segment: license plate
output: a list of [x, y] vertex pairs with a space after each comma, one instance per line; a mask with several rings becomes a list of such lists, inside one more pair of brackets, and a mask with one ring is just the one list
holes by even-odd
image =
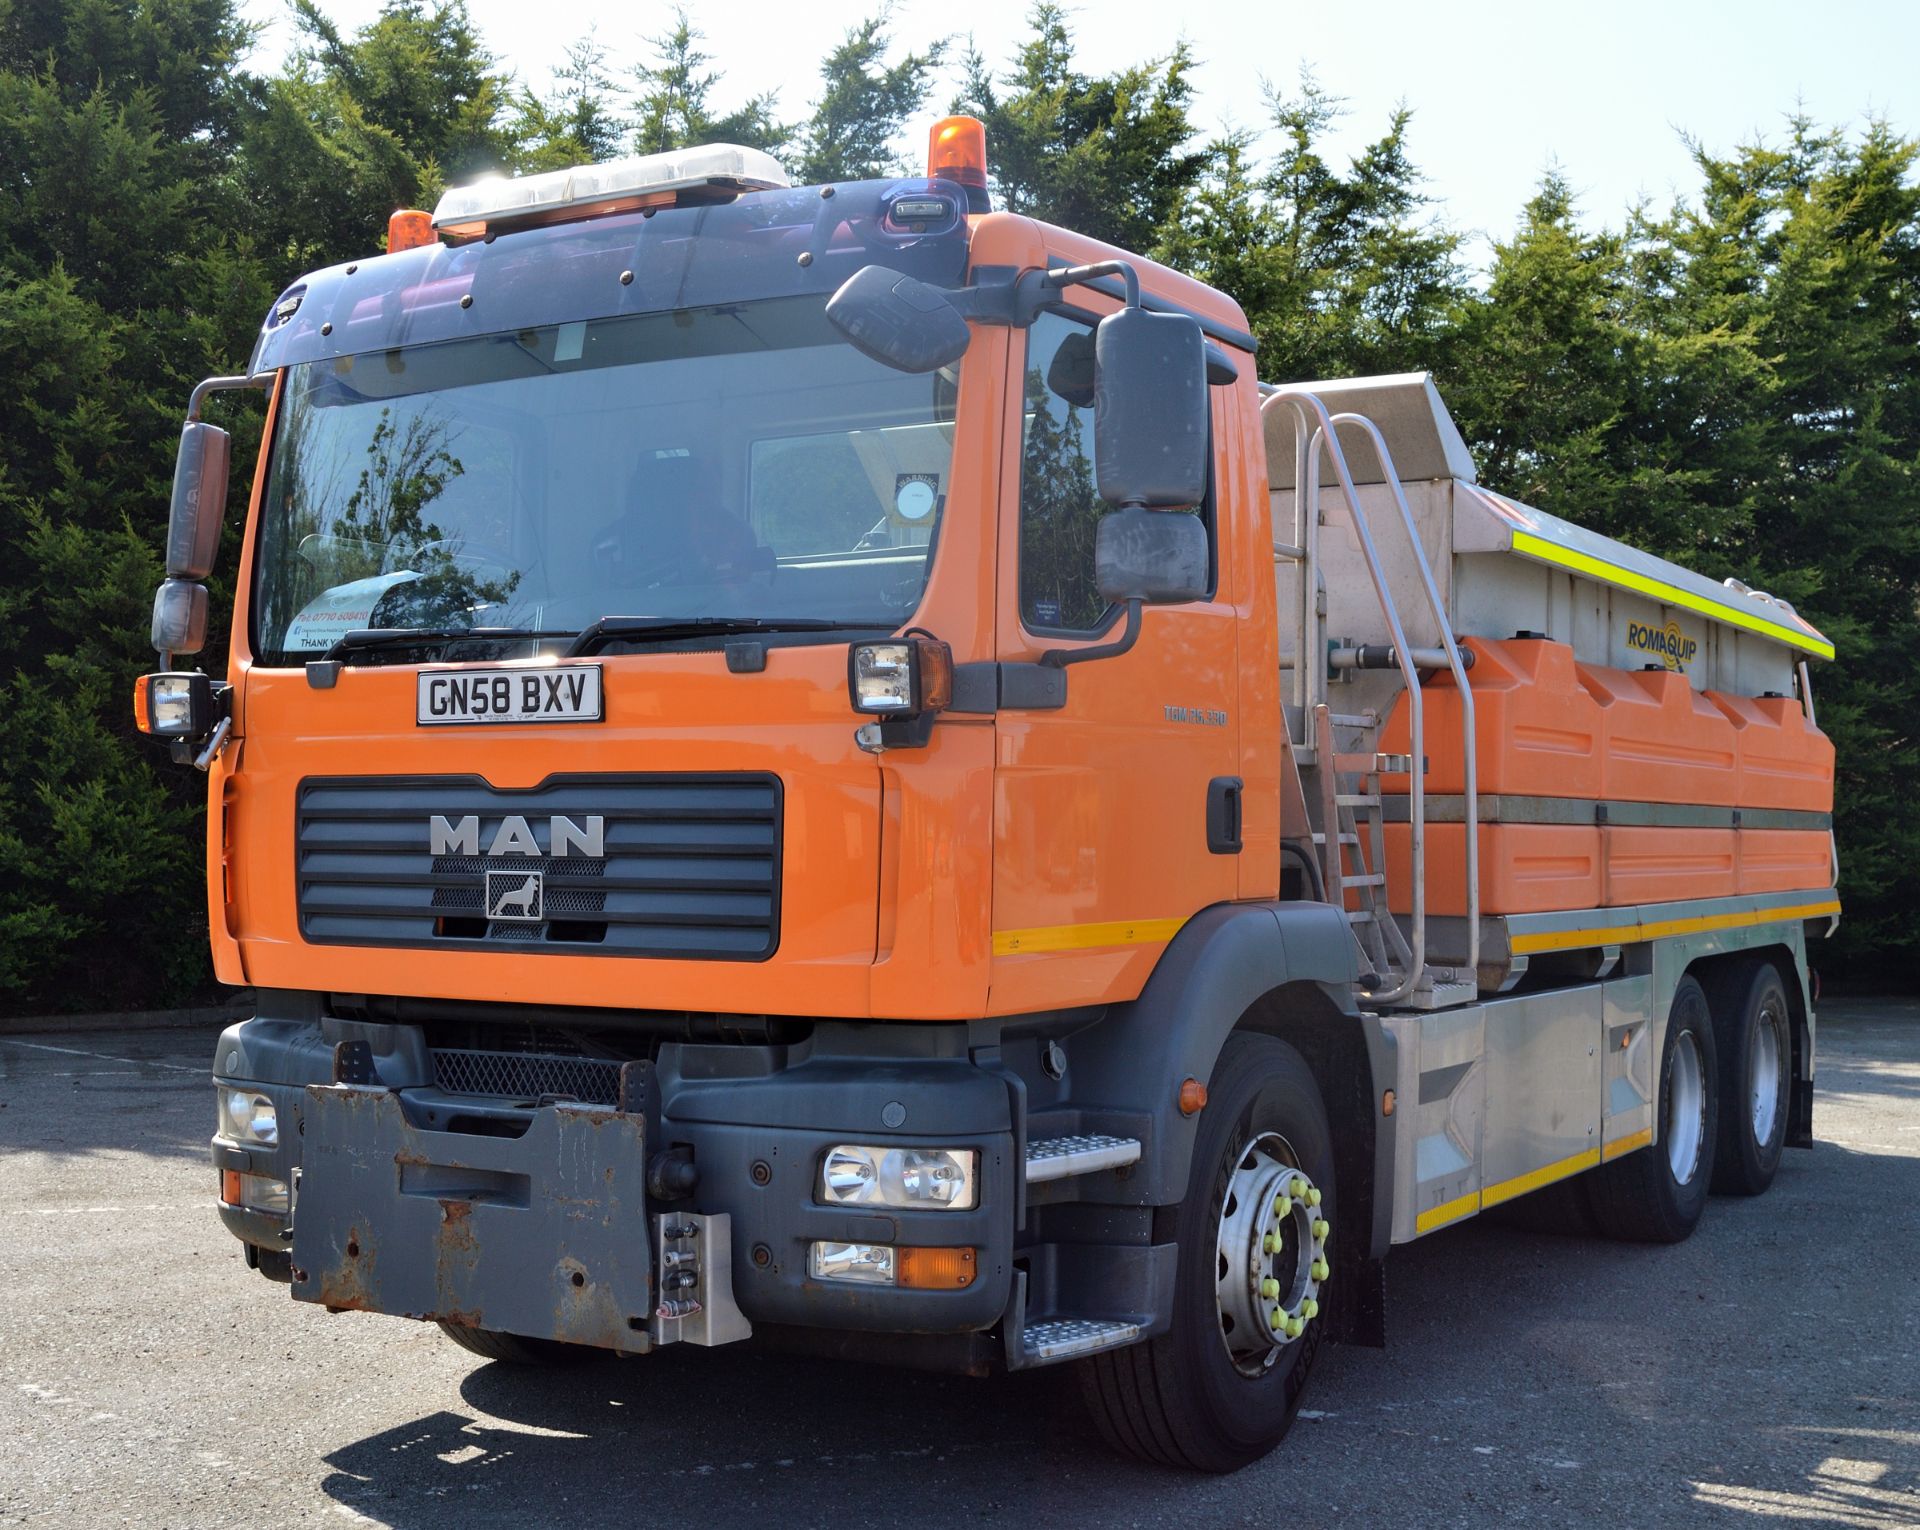
[[583, 722], [603, 719], [602, 671], [599, 665], [575, 665], [553, 667], [473, 668], [448, 671], [422, 671], [418, 677], [417, 718], [418, 725]]

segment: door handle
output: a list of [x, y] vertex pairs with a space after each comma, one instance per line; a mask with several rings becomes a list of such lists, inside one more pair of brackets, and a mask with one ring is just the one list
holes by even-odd
[[1206, 809], [1207, 849], [1214, 854], [1238, 854], [1242, 848], [1242, 804], [1243, 782], [1239, 777], [1224, 776], [1214, 778], [1208, 783]]

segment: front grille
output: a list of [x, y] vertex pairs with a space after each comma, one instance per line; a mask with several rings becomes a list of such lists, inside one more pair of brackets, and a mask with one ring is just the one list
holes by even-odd
[[531, 1103], [546, 1097], [566, 1098], [589, 1104], [617, 1105], [621, 1064], [610, 1059], [467, 1049], [437, 1048], [431, 1052], [436, 1086], [449, 1092], [502, 1098]]
[[[772, 954], [779, 935], [780, 790], [769, 774], [555, 776], [529, 790], [503, 791], [475, 777], [313, 778], [300, 784], [297, 815], [298, 907], [302, 933], [309, 942], [758, 961]], [[486, 889], [489, 872], [508, 873], [516, 895], [538, 874], [539, 918], [489, 918]], [[603, 856], [588, 855], [579, 840], [555, 845], [551, 820], [562, 818], [582, 829], [604, 819]], [[434, 852], [433, 819], [463, 830]], [[496, 896], [495, 913], [511, 913], [513, 905]], [[484, 853], [498, 841], [505, 853]]]

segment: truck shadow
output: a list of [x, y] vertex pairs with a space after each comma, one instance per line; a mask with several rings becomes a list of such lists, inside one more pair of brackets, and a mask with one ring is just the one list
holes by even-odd
[[1112, 1489], [1117, 1479], [1165, 1480], [1164, 1475], [1107, 1458], [1082, 1429], [1070, 1377], [1047, 1373], [979, 1379], [926, 1375], [845, 1362], [736, 1351], [677, 1354], [669, 1349], [642, 1360], [597, 1362], [555, 1372], [486, 1363], [464, 1378], [459, 1395], [470, 1411], [447, 1409], [354, 1442], [328, 1455], [323, 1491], [358, 1514], [404, 1530], [466, 1521], [478, 1510], [500, 1523], [711, 1523], [774, 1512], [782, 1524], [936, 1523], [998, 1509], [1011, 1513], [1042, 1484], [1069, 1470]]

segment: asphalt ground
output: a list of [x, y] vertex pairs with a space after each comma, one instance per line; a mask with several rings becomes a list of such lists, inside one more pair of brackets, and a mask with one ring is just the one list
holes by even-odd
[[477, 1360], [422, 1324], [307, 1307], [250, 1271], [211, 1211], [209, 1030], [0, 1036], [0, 1525], [240, 1526], [369, 1523], [398, 1527], [553, 1524], [890, 1527], [1028, 1517], [1041, 1524], [1160, 1525], [1920, 1525], [1920, 1003], [1835, 1004], [1822, 1013], [1816, 1150], [1789, 1153], [1772, 1192], [1756, 1201], [1716, 1200], [1692, 1240], [1675, 1248], [1634, 1247], [1486, 1222], [1455, 1227], [1395, 1253], [1389, 1265], [1391, 1348], [1327, 1351], [1293, 1435], [1272, 1457], [1228, 1479], [1198, 1478], [1112, 1459], [1083, 1430], [1070, 1377], [1044, 1371], [984, 1382], [691, 1346], [560, 1373], [529, 1373]]

